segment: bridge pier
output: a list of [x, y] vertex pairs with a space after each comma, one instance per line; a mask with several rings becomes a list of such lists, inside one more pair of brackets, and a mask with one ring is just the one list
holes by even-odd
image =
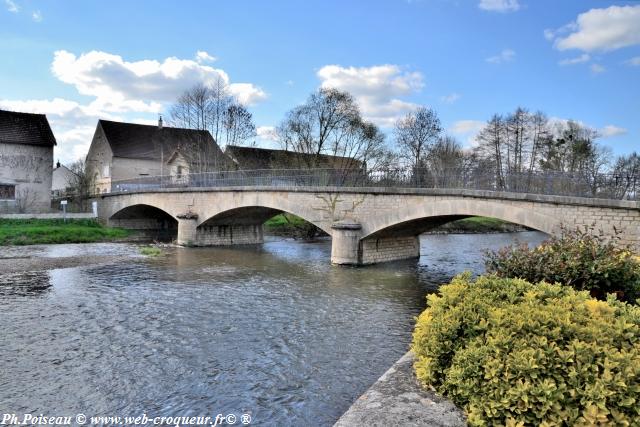
[[197, 218], [184, 217], [186, 218], [178, 218], [178, 233], [176, 243], [183, 246], [192, 246], [196, 245], [197, 239]]
[[332, 236], [331, 259], [331, 264], [346, 265], [361, 265], [361, 260], [360, 239], [362, 226], [358, 223], [350, 221], [340, 221], [332, 224]]

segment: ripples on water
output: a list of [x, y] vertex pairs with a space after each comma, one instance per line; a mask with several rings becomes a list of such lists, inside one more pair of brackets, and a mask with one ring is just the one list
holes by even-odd
[[[230, 248], [168, 249], [168, 255], [157, 258], [131, 257], [129, 263], [61, 269], [40, 273], [0, 274], [0, 326], [2, 341], [0, 348], [0, 408], [1, 412], [71, 415], [81, 412], [90, 415], [206, 416], [221, 413], [252, 413], [253, 425], [331, 425], [388, 367], [407, 351], [415, 316], [425, 307], [425, 295], [463, 269], [482, 273], [482, 249], [500, 247], [517, 239], [538, 244], [544, 237], [534, 232], [490, 235], [435, 235], [422, 237], [420, 261], [399, 262], [361, 268], [330, 266], [330, 242], [306, 243], [273, 240], [259, 247]], [[134, 245], [95, 244], [33, 247], [27, 250], [31, 256], [76, 256], [80, 254], [136, 254]], [[17, 256], [16, 248], [0, 249], [0, 257]]]

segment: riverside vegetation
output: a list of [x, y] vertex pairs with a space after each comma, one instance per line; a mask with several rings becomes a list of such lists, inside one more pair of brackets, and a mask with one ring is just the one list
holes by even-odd
[[43, 244], [72, 243], [86, 243], [124, 239], [130, 235], [129, 231], [123, 229], [106, 227], [94, 220], [84, 219], [70, 219], [65, 222], [58, 219], [30, 219], [26, 220], [0, 219], [0, 245], [20, 245]]
[[[467, 412], [469, 424], [514, 426], [535, 425], [640, 425], [640, 306], [619, 300], [616, 295], [633, 302], [640, 286], [640, 258], [599, 236], [589, 236], [584, 231], [564, 232], [562, 236], [548, 240], [538, 248], [512, 247], [487, 255], [487, 268], [494, 273], [472, 280], [470, 274], [458, 275], [451, 283], [440, 288], [439, 295], [429, 295], [427, 309], [419, 316], [413, 336], [412, 348], [416, 356], [415, 368], [418, 380], [446, 396]], [[543, 280], [558, 282], [551, 285]]]

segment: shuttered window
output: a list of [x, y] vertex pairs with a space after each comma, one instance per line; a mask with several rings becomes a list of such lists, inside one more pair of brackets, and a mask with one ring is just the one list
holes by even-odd
[[14, 200], [15, 198], [15, 185], [0, 184], [0, 200]]

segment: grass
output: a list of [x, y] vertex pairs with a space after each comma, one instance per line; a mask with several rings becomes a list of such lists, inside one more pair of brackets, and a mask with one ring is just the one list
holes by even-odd
[[264, 225], [266, 229], [273, 230], [283, 230], [302, 226], [307, 222], [301, 218], [291, 214], [279, 214], [266, 221]]
[[84, 219], [63, 221], [55, 219], [40, 219], [16, 220], [0, 219], [0, 245], [21, 245], [44, 244], [73, 243], [83, 243], [111, 241], [129, 236], [130, 232], [123, 229], [106, 227], [94, 220]]
[[156, 247], [152, 246], [147, 246], [140, 248], [140, 254], [147, 256], [154, 257], [159, 256], [162, 254], [162, 250]]

